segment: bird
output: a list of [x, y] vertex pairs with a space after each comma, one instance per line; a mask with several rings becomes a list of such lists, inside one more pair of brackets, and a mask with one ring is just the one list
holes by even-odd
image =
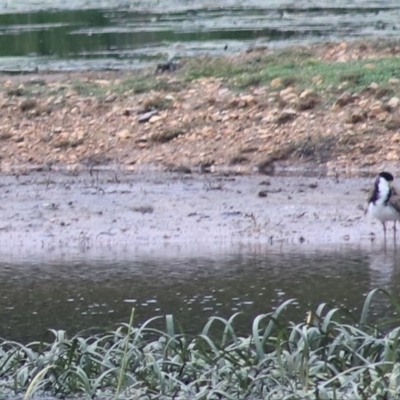
[[394, 176], [388, 172], [380, 172], [376, 178], [374, 185], [370, 192], [368, 200], [368, 206], [366, 212], [371, 215], [382, 223], [384, 234], [386, 238], [386, 222], [390, 221], [394, 221], [393, 229], [396, 234], [396, 221], [400, 220], [400, 191], [393, 186]]

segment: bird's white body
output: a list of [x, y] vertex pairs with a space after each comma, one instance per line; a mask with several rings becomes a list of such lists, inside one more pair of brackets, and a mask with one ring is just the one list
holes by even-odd
[[368, 207], [368, 213], [381, 222], [394, 221], [400, 220], [400, 216], [399, 214], [390, 204], [386, 205], [382, 202], [380, 203], [376, 202], [374, 205], [374, 203], [370, 203]]
[[389, 201], [391, 190], [390, 184], [386, 179], [382, 177], [378, 177], [375, 185], [376, 191], [376, 197], [374, 201], [370, 201], [368, 205], [368, 213], [383, 223], [390, 221], [395, 221], [400, 220], [400, 215], [398, 211], [391, 205]]

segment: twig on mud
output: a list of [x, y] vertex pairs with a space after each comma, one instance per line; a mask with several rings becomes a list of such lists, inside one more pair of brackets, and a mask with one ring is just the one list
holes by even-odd
[[51, 176], [51, 169], [49, 173], [50, 174], [48, 174], [45, 187], [45, 190], [46, 192], [51, 182], [50, 180]]
[[81, 231], [79, 235], [79, 238], [82, 251], [84, 251], [90, 248], [90, 238], [85, 232]]
[[223, 184], [220, 182], [216, 183], [211, 180], [206, 179], [205, 188], [206, 191], [217, 190], [223, 190], [224, 188]]

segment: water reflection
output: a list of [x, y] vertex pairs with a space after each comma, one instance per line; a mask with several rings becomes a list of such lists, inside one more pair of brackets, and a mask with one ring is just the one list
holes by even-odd
[[361, 37], [399, 37], [400, 6], [396, 0], [390, 0], [383, 2], [366, 0], [354, 1], [335, 1], [335, 7], [329, 7], [326, 2], [305, 0], [290, 4], [282, 0], [266, 2], [255, 0], [240, 3], [223, 0], [218, 3], [218, 7], [211, 7], [208, 1], [137, 1], [134, 5], [130, 2], [110, 1], [104, 3], [91, 1], [53, 2], [26, 1], [0, 2], [0, 70], [18, 71], [41, 70], [129, 69], [147, 65], [167, 56], [189, 56], [207, 53], [214, 55], [242, 50], [252, 45], [278, 46], [338, 38]]
[[[359, 310], [366, 294], [377, 286], [385, 288], [395, 294], [400, 285], [399, 266], [396, 249], [389, 246], [385, 249], [379, 248], [368, 250], [341, 248], [329, 251], [319, 250], [300, 252], [296, 249], [274, 249], [230, 252], [189, 256], [172, 252], [136, 257], [131, 255], [117, 259], [89, 259], [75, 258], [9, 261], [0, 265], [0, 336], [20, 340], [32, 340], [41, 337], [47, 328], [66, 329], [72, 333], [93, 326], [108, 328], [129, 318], [131, 307], [135, 306], [138, 324], [155, 315], [173, 314], [184, 331], [197, 332], [204, 324], [209, 316], [218, 315], [227, 318], [237, 311], [244, 312], [237, 322], [240, 332], [248, 332], [251, 318], [259, 314], [272, 311], [284, 300], [295, 297], [300, 303], [289, 312], [289, 318], [302, 320], [308, 307], [324, 302], [345, 306], [353, 310]], [[393, 310], [389, 308], [387, 299], [380, 295], [376, 299], [372, 312], [381, 316], [392, 315]]]

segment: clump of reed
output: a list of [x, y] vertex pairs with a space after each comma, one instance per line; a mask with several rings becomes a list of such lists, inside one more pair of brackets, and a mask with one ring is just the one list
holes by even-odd
[[211, 317], [198, 335], [186, 335], [175, 331], [173, 316], [165, 316], [165, 331], [153, 328], [154, 317], [139, 327], [135, 327], [133, 309], [129, 323], [121, 325], [114, 331], [89, 336], [81, 334], [68, 338], [65, 332], [52, 330], [53, 343], [35, 342], [26, 345], [1, 339], [0, 347], [0, 396], [23, 395], [26, 399], [36, 396], [113, 399], [197, 399], [246, 399], [250, 400], [273, 399], [392, 399], [400, 397], [400, 328], [390, 321], [377, 325], [368, 324], [367, 318], [375, 293], [380, 292], [389, 298], [395, 311], [400, 313], [400, 306], [388, 292], [379, 289], [370, 292], [366, 298], [360, 317], [356, 320], [350, 312], [322, 304], [303, 322], [298, 324], [285, 322], [284, 312], [295, 300], [283, 302], [274, 312], [257, 316], [253, 321], [249, 335], [245, 337], [236, 334], [234, 325], [237, 314], [228, 319]]

